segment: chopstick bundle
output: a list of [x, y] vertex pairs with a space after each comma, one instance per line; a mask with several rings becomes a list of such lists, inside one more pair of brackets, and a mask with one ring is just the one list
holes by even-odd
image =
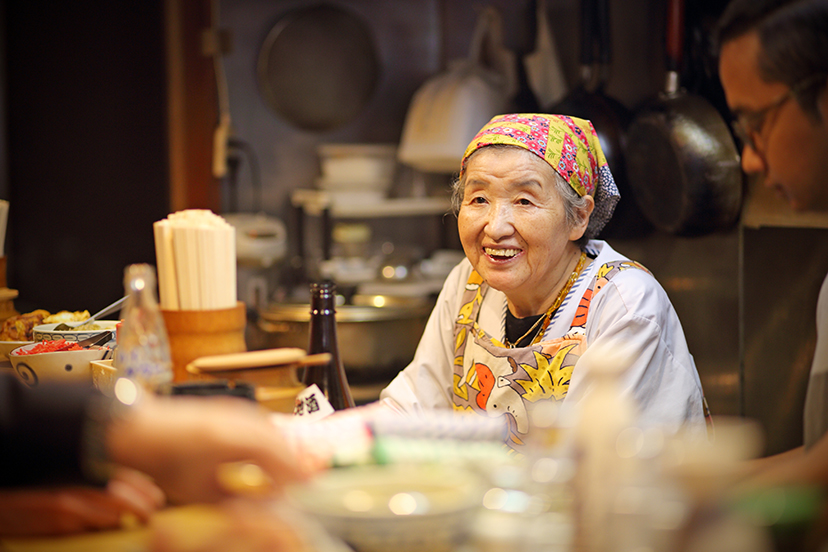
[[160, 307], [165, 310], [217, 310], [235, 307], [237, 303], [235, 228], [219, 216], [208, 210], [190, 209], [171, 213], [167, 218], [153, 224], [156, 253]]

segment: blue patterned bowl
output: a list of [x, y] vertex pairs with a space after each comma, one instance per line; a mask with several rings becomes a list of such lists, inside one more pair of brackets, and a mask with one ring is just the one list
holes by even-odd
[[59, 324], [55, 323], [38, 325], [33, 328], [33, 339], [35, 342], [46, 341], [53, 341], [63, 339], [67, 341], [80, 341], [93, 336], [105, 330], [113, 330], [113, 338], [104, 345], [111, 347], [115, 346], [115, 332], [118, 320], [95, 321], [95, 323], [100, 329], [88, 330], [77, 330], [55, 331], [54, 328]]

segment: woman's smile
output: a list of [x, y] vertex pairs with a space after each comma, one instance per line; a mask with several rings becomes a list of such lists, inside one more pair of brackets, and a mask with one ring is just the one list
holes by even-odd
[[522, 249], [512, 248], [501, 248], [483, 247], [484, 251], [489, 258], [496, 262], [501, 262], [510, 260], [522, 253]]

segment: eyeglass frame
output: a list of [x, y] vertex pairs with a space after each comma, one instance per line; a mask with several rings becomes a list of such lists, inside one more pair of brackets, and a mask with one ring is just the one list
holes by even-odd
[[753, 136], [760, 136], [766, 122], [768, 114], [775, 110], [780, 108], [791, 99], [819, 83], [828, 79], [828, 75], [819, 74], [808, 77], [800, 81], [766, 107], [746, 113], [735, 113], [731, 125], [737, 137], [744, 145], [749, 147], [757, 153], [761, 152], [757, 145], [757, 141]]

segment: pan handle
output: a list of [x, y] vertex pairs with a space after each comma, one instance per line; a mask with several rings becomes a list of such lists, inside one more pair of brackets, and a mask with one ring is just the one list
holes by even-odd
[[666, 65], [668, 72], [674, 72], [679, 73], [681, 70], [684, 42], [684, 0], [668, 0], [666, 26]]
[[602, 67], [608, 67], [611, 63], [611, 47], [610, 8], [608, 0], [595, 0], [596, 12], [596, 23], [597, 29], [598, 61]]
[[595, 32], [595, 7], [596, 0], [581, 0], [580, 4], [581, 12], [580, 16], [581, 30], [581, 65], [585, 67], [592, 67], [595, 60], [595, 47], [596, 43]]

